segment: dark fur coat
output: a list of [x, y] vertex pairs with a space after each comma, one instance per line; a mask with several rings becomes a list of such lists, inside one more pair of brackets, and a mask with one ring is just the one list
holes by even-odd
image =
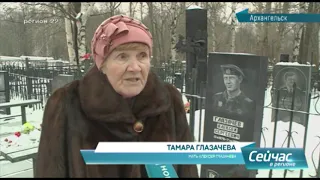
[[[102, 141], [125, 141], [123, 142], [133, 141], [170, 142], [174, 141], [185, 142], [192, 142], [193, 140], [186, 118], [186, 114], [183, 105], [181, 95], [176, 88], [169, 84], [163, 83], [152, 71], [149, 75], [146, 86], [143, 91], [130, 102], [124, 99], [118, 94], [114, 90], [103, 74], [94, 66], [82, 79], [73, 82], [57, 90], [52, 94], [47, 103], [44, 112], [39, 149], [37, 158], [36, 173], [35, 177], [99, 177], [106, 178], [111, 177], [120, 178], [147, 177], [144, 165], [85, 165], [84, 161], [80, 153], [80, 149], [95, 149], [98, 143]], [[198, 177], [197, 169], [196, 165], [174, 165], [179, 177]], [[138, 120], [144, 124], [144, 130], [139, 133], [133, 130], [134, 123]]]

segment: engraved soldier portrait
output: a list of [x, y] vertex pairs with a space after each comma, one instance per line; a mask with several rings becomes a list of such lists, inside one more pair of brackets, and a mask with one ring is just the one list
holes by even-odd
[[[298, 78], [297, 74], [296, 73], [292, 71], [289, 71], [285, 73], [283, 77], [284, 83], [282, 87], [280, 89], [279, 87], [280, 93], [280, 99], [283, 101], [289, 100], [290, 103], [283, 103], [283, 106], [288, 109], [292, 108], [291, 107], [291, 105], [292, 97], [295, 96], [295, 104], [294, 109], [297, 110], [301, 110], [301, 109], [303, 105], [301, 96], [304, 94], [297, 82]], [[294, 84], [296, 85], [294, 90]]]
[[219, 173], [211, 169], [207, 169], [207, 178], [220, 178], [220, 177]]
[[254, 109], [254, 101], [247, 96], [241, 89], [241, 85], [243, 81], [246, 77], [242, 70], [237, 66], [232, 64], [224, 64], [226, 65], [221, 65], [221, 69], [223, 76], [223, 80], [225, 87], [225, 91], [217, 93], [213, 96], [213, 108], [218, 111], [234, 115], [243, 116], [248, 116]]
[[[283, 74], [282, 79], [282, 83], [279, 88], [279, 101], [278, 106], [282, 109], [287, 109], [285, 110], [280, 110], [278, 112], [278, 120], [284, 121], [285, 122], [289, 122], [291, 117], [291, 115], [290, 111], [285, 111], [287, 110], [302, 111], [304, 111], [306, 102], [305, 101], [306, 93], [302, 89], [300, 86], [299, 79], [301, 79], [295, 71], [291, 70], [284, 73]], [[304, 125], [304, 114], [293, 112], [293, 116], [292, 117], [294, 122]], [[275, 95], [273, 98], [274, 104], [277, 104], [276, 100], [277, 98]]]

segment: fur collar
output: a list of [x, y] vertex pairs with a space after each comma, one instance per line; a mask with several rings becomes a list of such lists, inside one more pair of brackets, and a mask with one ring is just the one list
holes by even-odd
[[84, 113], [89, 119], [98, 121], [109, 122], [116, 122], [133, 123], [135, 119], [144, 119], [152, 116], [156, 116], [168, 110], [170, 103], [169, 93], [163, 82], [152, 72], [149, 73], [147, 84], [142, 92], [134, 98], [134, 102], [131, 108], [127, 100], [117, 93], [115, 91], [103, 73], [99, 71], [97, 67], [93, 66], [89, 71], [79, 82], [79, 95], [81, 108]]

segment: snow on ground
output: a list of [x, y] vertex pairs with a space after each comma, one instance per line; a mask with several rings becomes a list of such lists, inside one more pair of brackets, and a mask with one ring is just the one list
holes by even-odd
[[[306, 152], [306, 156], [308, 163], [309, 168], [304, 171], [304, 177], [309, 177], [309, 174], [313, 175], [316, 173], [313, 165], [311, 155], [320, 139], [315, 136], [320, 136], [320, 116], [314, 115], [310, 115], [309, 122], [308, 132], [307, 137]], [[264, 143], [263, 139], [261, 139], [261, 147], [271, 147], [272, 145], [274, 123], [271, 122], [271, 114], [272, 110], [268, 108], [264, 108], [263, 128], [264, 127], [268, 128], [264, 132], [266, 140], [266, 146]], [[21, 118], [15, 118], [14, 120], [10, 120], [10, 123], [6, 124], [1, 124], [5, 122], [0, 119], [0, 144], [3, 144], [3, 138], [7, 133], [11, 133], [11, 137], [14, 132], [21, 130], [22, 126], [21, 122]], [[33, 108], [26, 108], [27, 116], [27, 121], [36, 126], [38, 128], [42, 121], [43, 111], [42, 109], [37, 110], [33, 110]], [[203, 123], [205, 115], [205, 110], [199, 110], [195, 112], [195, 134], [196, 141], [199, 141], [199, 132], [203, 132]], [[278, 122], [277, 134], [276, 143], [276, 147], [281, 147], [287, 134], [284, 130], [288, 130], [289, 124], [290, 123]], [[293, 134], [294, 142], [295, 140], [296, 147], [302, 147], [303, 143], [304, 130], [305, 128], [301, 125], [297, 124], [293, 122], [293, 126], [292, 131], [297, 131], [297, 134]], [[316, 100], [311, 100], [310, 113], [318, 114], [315, 109], [316, 104], [319, 111], [320, 108], [320, 102], [317, 105]], [[299, 177], [300, 170], [296, 170], [292, 172], [288, 171], [287, 176], [288, 178], [293, 177]], [[319, 147], [315, 152], [313, 158], [317, 167], [318, 164], [320, 151]], [[257, 177], [268, 177], [269, 170], [259, 170]], [[283, 177], [283, 170], [273, 170], [273, 177]], [[266, 106], [270, 104], [271, 100], [269, 89], [266, 93], [265, 104]], [[11, 110], [12, 114], [20, 114], [20, 107], [12, 107]], [[199, 120], [201, 115], [201, 130], [199, 130]], [[12, 99], [11, 102], [16, 102], [21, 100], [16, 99]], [[187, 114], [188, 122], [189, 120], [189, 114]], [[184, 97], [184, 102], [186, 102], [186, 98]], [[41, 135], [38, 132], [37, 136]], [[293, 147], [292, 143], [291, 141], [291, 147]], [[200, 173], [200, 165], [199, 168]]]
[[[306, 144], [306, 151], [305, 153], [308, 165], [308, 169], [304, 170], [303, 177], [311, 177], [308, 175], [315, 175], [316, 173], [312, 161], [312, 152], [316, 147], [320, 140], [317, 136], [320, 136], [320, 115], [309, 115], [309, 123]], [[274, 124], [271, 120], [272, 109], [268, 108], [264, 108], [263, 128], [264, 126], [268, 129], [264, 131], [264, 135], [266, 139], [266, 146], [264, 143], [262, 137], [260, 147], [272, 147], [273, 136]], [[287, 132], [284, 130], [289, 130], [289, 122], [278, 122], [278, 123], [275, 147], [281, 147], [284, 141], [287, 136]], [[304, 132], [305, 128], [301, 125], [293, 122], [292, 131], [296, 131], [298, 133], [292, 135], [297, 148], [303, 148]], [[196, 120], [201, 119], [201, 128], [200, 132], [203, 132], [204, 119], [205, 115], [205, 110], [203, 109], [195, 112], [195, 127], [194, 134], [196, 141], [199, 141], [199, 121]], [[312, 99], [310, 107], [310, 113], [318, 114], [315, 109], [316, 105], [318, 112], [320, 109], [320, 99], [317, 104], [316, 99]], [[287, 171], [287, 178], [294, 177], [299, 177], [300, 170], [296, 170], [292, 172]], [[315, 152], [313, 157], [314, 163], [318, 166], [320, 150], [319, 147]], [[270, 93], [270, 89], [266, 91], [265, 103], [265, 107], [269, 105], [271, 101]], [[259, 170], [257, 177], [268, 177], [269, 173], [269, 170]], [[273, 170], [273, 177], [283, 177], [283, 170]], [[290, 147], [294, 147], [292, 141], [290, 143]], [[200, 175], [200, 165], [198, 165], [198, 170]], [[189, 121], [189, 114], [187, 114], [188, 123]], [[287, 144], [287, 140], [284, 146], [285, 148]], [[201, 135], [200, 139], [204, 138]]]
[[[2, 118], [0, 121], [0, 136], [3, 136], [9, 133], [13, 133], [21, 130], [22, 126], [22, 121], [21, 117], [17, 117], [11, 120], [5, 121]], [[27, 122], [29, 122], [33, 125], [37, 127], [39, 127], [42, 121], [43, 111], [44, 110], [40, 109], [35, 110], [32, 108], [28, 108], [27, 106], [26, 111], [26, 116]], [[21, 114], [21, 112], [20, 107], [12, 107], [11, 110], [11, 114]], [[19, 99], [11, 99], [10, 102], [17, 102], [22, 101]], [[0, 117], [2, 116], [4, 115], [0, 115]], [[1, 144], [1, 140], [0, 142]]]
[[303, 66], [310, 67], [310, 64], [300, 64], [297, 62], [278, 62], [276, 65], [292, 66]]
[[14, 134], [12, 135], [7, 136], [3, 137], [0, 138], [0, 147], [1, 149], [5, 148], [7, 150], [13, 149], [16, 150], [20, 149], [24, 149], [27, 147], [31, 147], [31, 146], [35, 147], [39, 145], [41, 131], [37, 130], [35, 130], [27, 134], [21, 134], [20, 137], [15, 136]]

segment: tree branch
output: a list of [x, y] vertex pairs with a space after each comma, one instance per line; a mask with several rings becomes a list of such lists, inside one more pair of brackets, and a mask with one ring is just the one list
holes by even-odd
[[74, 17], [71, 13], [67, 12], [67, 9], [66, 11], [61, 3], [32, 3], [24, 2], [23, 4], [27, 5], [34, 6], [38, 5], [48, 7], [59, 11], [64, 15], [66, 15], [62, 17], [65, 18], [67, 18], [71, 20], [76, 20], [75, 15]]
[[110, 14], [110, 12], [106, 12], [102, 13], [92, 14], [89, 16], [101, 16]]
[[10, 20], [6, 19], [0, 19], [0, 21], [12, 23], [18, 24], [22, 24], [25, 22], [19, 21], [12, 20], [14, 19], [11, 17]]
[[114, 9], [114, 10], [118, 8], [121, 4], [121, 2], [120, 2], [113, 7]]
[[59, 7], [58, 10], [60, 10], [63, 14], [67, 15], [67, 18], [71, 20], [76, 21], [76, 20], [75, 16], [74, 16], [68, 12], [66, 11], [68, 10], [65, 10], [62, 4], [58, 3], [57, 6]]

